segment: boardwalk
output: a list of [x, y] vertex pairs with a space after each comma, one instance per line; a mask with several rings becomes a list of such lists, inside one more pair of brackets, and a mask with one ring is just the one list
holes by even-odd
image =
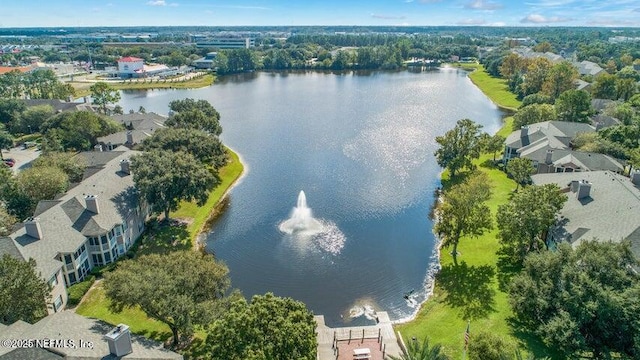
[[358, 352], [369, 353], [371, 357], [359, 357], [363, 359], [378, 360], [384, 360], [383, 352], [386, 355], [400, 356], [401, 352], [395, 333], [388, 315], [386, 312], [377, 312], [379, 324], [371, 326], [348, 327], [340, 328], [330, 328], [326, 326], [322, 315], [316, 316], [318, 344], [318, 360], [348, 360], [359, 359], [355, 356], [354, 349]]

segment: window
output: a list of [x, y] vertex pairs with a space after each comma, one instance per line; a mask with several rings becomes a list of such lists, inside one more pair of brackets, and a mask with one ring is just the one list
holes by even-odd
[[72, 259], [71, 255], [67, 254], [65, 255], [64, 256], [65, 262], [66, 264], [70, 264], [72, 263]]
[[109, 231], [109, 238], [113, 238], [114, 234], [114, 229], [111, 229], [110, 233]]
[[68, 275], [69, 279], [69, 283], [72, 284], [74, 284], [76, 281], [76, 277], [75, 273], [71, 273], [69, 274]]
[[58, 274], [56, 273], [49, 281], [49, 285], [52, 287], [54, 287], [58, 284], [57, 277]]
[[105, 263], [110, 263], [111, 261], [111, 257], [110, 253], [105, 253], [104, 256], [105, 259]]
[[117, 257], [117, 248], [113, 248], [111, 253], [113, 258], [116, 259]]
[[62, 295], [59, 295], [56, 299], [53, 305], [54, 309], [54, 312], [58, 312], [61, 309], [63, 304], [62, 299]]
[[101, 242], [103, 245], [107, 245], [108, 239], [107, 241], [107, 237], [106, 235], [102, 235], [101, 237], [100, 235]]
[[94, 264], [98, 264], [98, 263], [97, 255], [96, 254], [92, 254], [92, 259]]

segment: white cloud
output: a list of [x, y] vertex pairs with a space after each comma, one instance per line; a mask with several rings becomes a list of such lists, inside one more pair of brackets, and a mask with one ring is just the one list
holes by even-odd
[[371, 17], [374, 18], [378, 19], [397, 20], [401, 20], [407, 18], [404, 16], [384, 15], [376, 14], [371, 14]]
[[502, 4], [496, 3], [496, 2], [480, 0], [474, 0], [464, 5], [464, 7], [468, 9], [479, 10], [494, 10], [499, 9], [503, 7]]
[[524, 18], [519, 22], [524, 23], [533, 23], [537, 24], [550, 23], [558, 23], [571, 21], [573, 19], [555, 16], [549, 17], [545, 17], [539, 14], [530, 14]]
[[487, 24], [487, 26], [502, 27], [506, 26], [506, 23], [504, 22], [495, 22]]
[[575, 2], [577, 0], [539, 0], [541, 1], [533, 2], [525, 2], [526, 5], [540, 7], [558, 7], [568, 5]]
[[165, 6], [167, 5], [165, 0], [151, 0], [147, 2], [147, 5], [154, 6]]
[[457, 22], [458, 25], [482, 25], [486, 24], [486, 21], [483, 19], [474, 19], [468, 18], [470, 19], [464, 19]]

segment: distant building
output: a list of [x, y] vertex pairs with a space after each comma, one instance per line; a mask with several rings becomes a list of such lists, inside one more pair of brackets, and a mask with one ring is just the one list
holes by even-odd
[[227, 49], [248, 48], [255, 47], [255, 39], [247, 37], [241, 38], [236, 38], [230, 37], [226, 38], [218, 37], [213, 37], [199, 40], [195, 43], [198, 48], [210, 48]]
[[134, 57], [123, 57], [117, 61], [118, 65], [118, 73], [121, 78], [127, 78], [138, 77], [139, 72], [143, 70], [144, 64], [144, 60], [140, 58]]
[[577, 68], [580, 75], [589, 75], [595, 77], [606, 72], [606, 71], [597, 64], [593, 62], [584, 60], [586, 61], [578, 62], [574, 62], [573, 65]]
[[197, 60], [193, 61], [193, 66], [198, 69], [214, 69], [215, 67], [215, 61], [217, 56], [217, 52], [209, 52], [206, 56]]

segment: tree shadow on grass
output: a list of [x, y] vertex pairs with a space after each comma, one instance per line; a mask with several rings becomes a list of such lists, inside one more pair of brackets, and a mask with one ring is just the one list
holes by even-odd
[[535, 359], [543, 359], [548, 357], [553, 360], [566, 358], [562, 354], [548, 347], [543, 343], [542, 339], [532, 332], [526, 329], [527, 328], [514, 317], [509, 317], [507, 322], [512, 331], [513, 336], [517, 339], [521, 346], [527, 349], [527, 351], [534, 355]]
[[522, 269], [522, 264], [516, 261], [511, 257], [503, 253], [501, 255], [499, 249], [499, 259], [497, 263], [498, 272], [497, 276], [498, 280], [499, 289], [504, 292], [508, 292], [509, 286], [513, 277], [519, 273]]
[[472, 170], [467, 170], [465, 171], [459, 171], [453, 179], [450, 175], [443, 177], [441, 181], [442, 185], [442, 189], [446, 191], [447, 190], [451, 188], [453, 186], [463, 183], [470, 176], [475, 172]]
[[155, 253], [156, 254], [164, 254], [175, 251], [184, 250], [189, 250], [192, 248], [192, 244], [186, 224], [168, 224], [164, 222], [151, 227], [139, 241], [140, 243], [136, 251], [136, 256], [138, 256]]
[[486, 265], [480, 266], [469, 266], [464, 261], [457, 265], [446, 265], [440, 271], [437, 278], [437, 282], [446, 292], [445, 302], [452, 307], [462, 309], [462, 315], [464, 319], [477, 319], [485, 317], [490, 313], [495, 311], [495, 299], [496, 291], [491, 287], [491, 283], [495, 274], [495, 270], [493, 266]]

